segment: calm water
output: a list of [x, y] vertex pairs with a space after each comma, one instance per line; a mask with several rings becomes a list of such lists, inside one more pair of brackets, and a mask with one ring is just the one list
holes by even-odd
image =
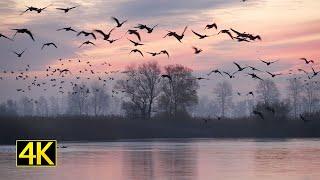
[[15, 168], [15, 146], [0, 146], [0, 179], [30, 179], [49, 180], [58, 179], [62, 180], [77, 179], [108, 179], [113, 180], [117, 179], [132, 180], [157, 179], [198, 179], [202, 180], [223, 179], [241, 179], [245, 180], [252, 179], [307, 180], [320, 179], [320, 139], [299, 139], [277, 140], [246, 140], [190, 139], [172, 140], [135, 141], [123, 142], [87, 143], [64, 143], [69, 148], [63, 149], [58, 149], [58, 166], [54, 168]]

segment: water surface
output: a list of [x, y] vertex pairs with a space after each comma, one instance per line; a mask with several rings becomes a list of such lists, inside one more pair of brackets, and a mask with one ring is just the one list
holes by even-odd
[[250, 179], [297, 180], [307, 180], [320, 179], [320, 139], [296, 139], [276, 140], [232, 139], [225, 140], [213, 139], [173, 139], [171, 140], [150, 140], [93, 143], [64, 143], [68, 148], [62, 149], [58, 149], [58, 165], [54, 168], [17, 168], [15, 165], [15, 146], [0, 146], [0, 179], [42, 179], [51, 180], [60, 179], [64, 180], [75, 179], [121, 179], [126, 180], [165, 179], [192, 179], [206, 180], [219, 179], [246, 180]]

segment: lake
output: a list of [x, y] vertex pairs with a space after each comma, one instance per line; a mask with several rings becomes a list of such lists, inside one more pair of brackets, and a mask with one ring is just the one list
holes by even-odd
[[307, 180], [320, 179], [320, 139], [159, 139], [155, 140], [144, 140], [90, 143], [59, 143], [68, 147], [63, 149], [58, 149], [58, 163], [57, 167], [51, 168], [17, 168], [15, 165], [15, 146], [0, 146], [0, 179], [8, 179], [23, 180], [27, 179], [46, 180], [57, 180], [82, 179], [86, 180], [95, 179], [145, 180], [154, 179], [168, 180], [173, 179], [189, 179], [210, 180], [215, 179], [219, 180], [224, 179], [251, 180], [249, 179], [298, 180]]

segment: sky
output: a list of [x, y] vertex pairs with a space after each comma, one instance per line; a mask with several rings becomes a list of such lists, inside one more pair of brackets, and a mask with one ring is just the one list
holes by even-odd
[[[17, 88], [25, 88], [30, 81], [15, 80], [15, 76], [2, 73], [4, 71], [22, 71], [30, 64], [29, 76], [38, 76], [43, 79], [48, 67], [61, 67], [62, 63], [72, 71], [75, 77], [77, 71], [87, 67], [86, 61], [90, 61], [92, 68], [103, 76], [104, 71], [124, 70], [128, 65], [152, 61], [156, 61], [162, 66], [173, 64], [181, 64], [193, 69], [195, 76], [203, 76], [211, 70], [216, 68], [230, 72], [238, 70], [232, 63], [237, 62], [242, 65], [250, 65], [275, 73], [288, 73], [290, 69], [299, 74], [295, 69], [302, 68], [310, 71], [312, 66], [306, 66], [299, 58], [303, 57], [315, 60], [313, 67], [319, 70], [320, 54], [320, 18], [319, 13], [320, 1], [308, 0], [249, 0], [245, 3], [238, 0], [199, 0], [195, 1], [185, 0], [160, 0], [156, 1], [144, 0], [76, 0], [72, 1], [52, 0], [2, 0], [0, 4], [0, 33], [12, 37], [14, 33], [11, 28], [28, 28], [34, 34], [35, 42], [25, 35], [18, 34], [12, 42], [0, 37], [0, 77], [4, 77], [0, 82], [0, 101], [25, 95], [35, 97], [53, 95], [57, 95], [57, 90], [44, 91], [39, 88], [23, 94], [16, 91]], [[146, 54], [144, 58], [136, 54], [128, 54], [133, 47], [127, 39], [137, 40], [134, 36], [125, 34], [127, 29], [131, 29], [139, 23], [151, 26], [158, 24], [152, 35], [140, 30], [144, 46], [139, 49], [145, 51], [156, 52], [165, 49], [171, 54], [169, 60], [165, 55], [152, 57]], [[103, 41], [101, 36], [97, 34], [98, 40], [82, 36], [78, 38], [75, 33], [55, 30], [70, 26], [77, 31], [99, 29], [107, 32], [115, 26], [112, 16], [129, 21], [112, 32], [111, 39], [122, 38], [118, 41], [112, 44]], [[232, 41], [227, 35], [222, 34], [216, 35], [220, 30], [229, 28], [261, 36], [262, 40], [248, 43]], [[232, 83], [235, 91], [246, 92], [253, 89], [258, 81], [242, 76], [228, 81]], [[206, 96], [212, 95], [215, 83], [227, 79], [212, 75], [209, 80], [200, 82], [201, 87], [199, 93]], [[181, 43], [173, 38], [162, 38], [169, 30], [181, 33], [185, 26], [189, 26]], [[29, 12], [19, 15], [25, 10], [26, 6], [43, 7], [51, 5], [39, 14], [35, 12]], [[275, 79], [280, 89], [285, 89], [285, 84], [288, 76], [283, 76]], [[190, 30], [213, 36], [200, 41]], [[90, 39], [97, 46], [86, 46], [78, 49], [80, 43]], [[280, 61], [267, 68], [259, 59]], [[49, 47], [41, 50], [42, 43], [53, 42], [57, 44], [58, 48]], [[54, 9], [61, 7], [71, 7], [80, 6], [67, 13]], [[205, 26], [214, 22], [218, 24], [218, 30], [213, 29], [205, 30]], [[202, 53], [194, 55], [192, 46], [203, 49]], [[18, 58], [12, 51], [20, 51], [26, 49], [22, 57]], [[120, 78], [121, 74], [112, 74], [116, 78]], [[269, 78], [268, 74], [260, 74], [264, 78]], [[112, 66], [101, 65], [105, 62], [112, 64]], [[108, 88], [112, 89], [111, 81]], [[84, 79], [78, 81], [89, 81]], [[58, 61], [61, 57], [62, 61]]]

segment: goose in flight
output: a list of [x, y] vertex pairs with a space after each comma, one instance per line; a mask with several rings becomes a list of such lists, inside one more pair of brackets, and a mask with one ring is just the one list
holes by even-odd
[[299, 59], [305, 61], [306, 65], [307, 64], [311, 63], [314, 64], [314, 61], [312, 60], [308, 60], [305, 58], [301, 58]]
[[60, 8], [55, 8], [58, 10], [64, 11], [64, 13], [68, 13], [69, 11], [78, 7], [80, 6], [72, 6], [74, 7]]
[[234, 62], [232, 63], [235, 64], [237, 66], [238, 70], [238, 72], [245, 70], [245, 69], [249, 67], [241, 67], [238, 63]]
[[127, 22], [127, 20], [126, 20], [122, 22], [121, 22], [115, 17], [110, 17], [117, 23], [116, 27], [118, 27], [118, 28], [122, 26], [123, 24]]
[[19, 15], [22, 15], [27, 12], [30, 11], [30, 12], [35, 11], [39, 10], [38, 9], [37, 7], [29, 6], [25, 6], [28, 8]]
[[273, 78], [277, 76], [282, 75], [282, 73], [274, 74], [267, 71], [265, 72], [267, 73]]
[[139, 40], [140, 41], [141, 41], [141, 37], [138, 31], [136, 30], [130, 29], [126, 32], [129, 34], [133, 34], [136, 35]]
[[132, 40], [127, 38], [130, 42], [134, 44], [134, 46], [140, 46], [144, 45], [144, 44], [137, 42], [136, 42]]
[[11, 29], [15, 31], [16, 31], [16, 32], [13, 37], [14, 40], [15, 36], [19, 33], [23, 34], [24, 33], [30, 36], [30, 37], [34, 42], [35, 40], [33, 36], [33, 35], [30, 30], [24, 28], [22, 29]]
[[262, 81], [264, 80], [255, 74], [253, 73], [249, 73], [247, 74], [251, 76], [251, 78], [256, 79], [262, 80]]
[[312, 66], [313, 76], [311, 77], [314, 77], [318, 75], [319, 72], [320, 74], [320, 71], [316, 72]]
[[227, 72], [223, 71], [223, 73], [227, 75], [230, 79], [235, 78], [234, 74], [236, 73], [231, 74]]
[[78, 33], [77, 36], [81, 36], [79, 35], [84, 34], [85, 37], [86, 35], [86, 37], [90, 35], [95, 39], [96, 39], [96, 37], [94, 33], [92, 32], [91, 32], [82, 31]]
[[44, 43], [42, 46], [41, 50], [43, 50], [45, 47], [50, 46], [55, 46], [53, 47], [57, 48], [56, 44], [52, 42], [48, 42], [50, 43]]
[[78, 32], [70, 27], [64, 27], [66, 28], [57, 29], [57, 31], [63, 31], [61, 30], [67, 31]]
[[172, 81], [172, 77], [171, 76], [167, 74], [164, 74], [160, 76], [163, 78], [167, 78], [171, 81]]
[[37, 8], [36, 12], [37, 10], [37, 13], [41, 13], [42, 11], [46, 9], [50, 6], [53, 4], [51, 4], [43, 8]]
[[217, 73], [221, 75], [222, 76], [224, 75], [221, 73], [222, 72], [217, 69], [216, 69], [214, 70], [213, 70], [206, 75], [209, 76], [213, 73]]
[[22, 57], [22, 56], [26, 50], [25, 48], [24, 50], [19, 53], [15, 51], [12, 51], [13, 53], [17, 55], [17, 57], [20, 57], [18, 58]]
[[192, 30], [191, 30], [195, 35], [199, 37], [199, 39], [203, 39], [211, 36], [206, 35], [202, 35]]
[[79, 47], [80, 48], [84, 45], [89, 45], [90, 44], [96, 46], [93, 42], [89, 41], [86, 41], [82, 43]]
[[202, 52], [203, 50], [193, 46], [192, 48], [194, 49], [194, 54], [198, 54]]
[[106, 35], [102, 30], [97, 30], [99, 29], [93, 30], [96, 32], [102, 35], [104, 39], [102, 40], [108, 40], [110, 38], [111, 32], [116, 28], [112, 28]]
[[138, 53], [143, 57], [144, 57], [143, 53], [138, 49], [134, 49], [132, 50], [131, 50], [129, 54], [133, 53], [131, 52]]
[[269, 66], [274, 63], [279, 61], [280, 60], [273, 61], [269, 61], [259, 60], [264, 63], [268, 66]]
[[230, 31], [225, 29], [226, 30], [222, 30], [217, 34], [223, 33], [229, 35], [229, 36], [233, 41], [234, 38], [231, 33]]
[[205, 27], [205, 29], [210, 29], [214, 28], [217, 29], [218, 28], [216, 23], [211, 23], [213, 24], [207, 24]]
[[166, 54], [168, 58], [170, 57], [168, 52], [165, 50], [161, 50], [159, 54]]

